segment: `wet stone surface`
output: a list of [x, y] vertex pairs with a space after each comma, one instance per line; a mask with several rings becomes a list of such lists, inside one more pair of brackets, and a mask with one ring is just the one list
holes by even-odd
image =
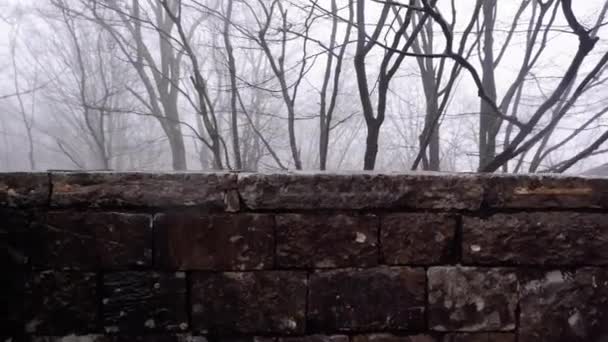
[[147, 335], [143, 336], [123, 335], [105, 335], [97, 334], [95, 335], [73, 335], [60, 337], [42, 336], [34, 337], [30, 342], [130, 342], [128, 341], [144, 342], [207, 342], [206, 338], [202, 336], [194, 336], [186, 334], [168, 335]]
[[422, 265], [430, 265], [442, 262], [449, 262], [454, 256], [455, 251], [454, 240], [457, 222], [456, 217], [443, 214], [431, 213], [408, 213], [386, 215], [381, 218], [381, 241], [383, 257], [386, 263], [393, 265], [403, 265], [407, 264]]
[[463, 333], [459, 334], [448, 334], [440, 341], [445, 342], [516, 342], [516, 335], [511, 333]]
[[223, 210], [227, 208], [226, 197], [226, 191], [236, 188], [236, 175], [228, 173], [175, 173], [171, 174], [155, 173], [52, 173], [53, 192], [51, 199], [51, 206], [121, 207], [200, 207]]
[[378, 262], [377, 238], [378, 234], [378, 218], [370, 215], [363, 215], [359, 216], [338, 214], [331, 215], [285, 214], [276, 216], [277, 228], [277, 263], [279, 267], [292, 267], [325, 268], [359, 266], [375, 266]]
[[564, 272], [557, 270], [543, 272], [539, 271], [530, 273], [522, 280], [519, 342], [579, 342], [588, 341], [599, 342], [608, 340], [608, 270], [597, 268], [583, 268], [573, 272]]
[[94, 333], [99, 331], [97, 324], [97, 302], [96, 275], [92, 273], [49, 271], [31, 273], [26, 279], [25, 288], [25, 330], [26, 334], [43, 335], [55, 335], [59, 336], [83, 333]]
[[23, 207], [42, 206], [48, 204], [49, 195], [50, 191], [49, 186], [49, 178], [47, 173], [0, 173], [0, 207]]
[[493, 175], [488, 177], [480, 177], [479, 181], [484, 183], [485, 192], [484, 201], [488, 207], [497, 208], [535, 208], [539, 209], [546, 208], [608, 208], [608, 186], [606, 179], [596, 178], [583, 178], [556, 176], [529, 175], [524, 177], [517, 175]]
[[26, 268], [30, 261], [31, 257], [33, 251], [31, 247], [32, 234], [31, 219], [30, 215], [22, 211], [12, 209], [0, 208], [0, 268], [4, 270], [14, 270]]
[[269, 268], [273, 266], [274, 254], [274, 221], [271, 215], [249, 214], [242, 214], [238, 215], [228, 214], [203, 215], [194, 213], [172, 213], [157, 215], [154, 220], [155, 234], [155, 246], [157, 265], [165, 268], [185, 270], [241, 270]]
[[305, 330], [306, 286], [306, 273], [290, 271], [257, 271], [255, 272], [193, 273], [191, 296], [193, 328], [197, 331], [208, 331], [221, 334], [242, 334], [246, 333], [263, 334], [302, 334]]
[[397, 208], [446, 209], [479, 209], [483, 195], [483, 186], [475, 177], [459, 175], [442, 176], [428, 173], [396, 174], [359, 173], [330, 174], [294, 173], [292, 174], [240, 174], [238, 180], [239, 192], [246, 206], [251, 209], [367, 209], [374, 208], [393, 209]]
[[152, 331], [158, 332], [171, 331], [183, 331], [189, 328], [187, 315], [186, 292], [186, 276], [184, 272], [169, 273], [147, 272], [118, 272], [104, 274], [103, 279], [102, 305], [104, 332], [115, 334], [134, 334]]
[[494, 265], [503, 263], [512, 264], [535, 265], [608, 265], [608, 214], [556, 212], [535, 212], [529, 213], [498, 214], [485, 218], [464, 217], [463, 222], [463, 259], [464, 263]]
[[397, 335], [382, 333], [378, 333], [379, 334], [357, 335], [353, 336], [352, 342], [439, 342], [439, 340], [433, 336], [421, 334], [419, 335]]
[[448, 267], [433, 267], [428, 270], [428, 287], [429, 322], [430, 328], [436, 331], [510, 331], [515, 329], [516, 320], [515, 316], [518, 298], [518, 281], [516, 273], [512, 269], [494, 268]]
[[348, 269], [328, 271], [317, 271], [310, 276], [309, 302], [308, 317], [309, 328], [324, 331], [354, 331], [397, 330], [420, 331], [425, 328], [424, 316], [425, 312], [425, 274], [423, 269], [403, 267], [380, 267], [368, 269]]
[[152, 262], [152, 242], [151, 217], [147, 215], [106, 212], [63, 212], [49, 212], [46, 217], [37, 227], [34, 241], [35, 255], [32, 262], [35, 267], [46, 268], [64, 268], [93, 270], [102, 268], [107, 269], [120, 269], [150, 266]]

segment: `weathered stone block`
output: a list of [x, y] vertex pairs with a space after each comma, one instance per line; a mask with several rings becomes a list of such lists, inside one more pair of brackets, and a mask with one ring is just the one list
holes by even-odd
[[103, 309], [103, 325], [106, 333], [117, 333], [134, 334], [150, 331], [182, 331], [188, 329], [188, 321], [186, 299], [186, 273], [126, 272], [104, 274], [102, 298]]
[[442, 340], [442, 342], [516, 342], [516, 335], [512, 333], [462, 333], [458, 334], [449, 334], [445, 336]]
[[196, 330], [205, 331], [205, 330], [228, 334], [240, 333], [289, 334], [303, 333], [305, 328], [306, 286], [306, 273], [289, 271], [255, 271], [257, 272], [192, 273], [192, 284], [191, 297], [193, 326]]
[[3, 269], [4, 276], [0, 284], [0, 336], [18, 336], [23, 333], [24, 323], [24, 307], [25, 295], [24, 291], [25, 281], [25, 273], [21, 270], [7, 270]]
[[535, 212], [533, 213], [520, 213], [498, 214], [485, 218], [466, 217], [463, 221], [463, 258], [465, 263], [492, 265], [508, 264], [531, 265], [608, 265], [608, 214], [554, 212]]
[[0, 173], [0, 207], [27, 207], [47, 205], [48, 203], [50, 191], [48, 174], [44, 173]]
[[608, 270], [597, 268], [583, 268], [572, 273], [555, 270], [547, 272], [531, 272], [522, 282], [521, 289], [519, 342], [572, 342], [605, 341], [608, 336]]
[[34, 241], [35, 252], [32, 262], [35, 267], [55, 268], [94, 269], [102, 268], [111, 269], [122, 269], [130, 267], [150, 266], [152, 261], [152, 240], [151, 217], [148, 215], [107, 212], [58, 211], [49, 212], [36, 230]]
[[370, 215], [358, 216], [338, 214], [334, 215], [290, 214], [276, 216], [277, 228], [277, 264], [281, 267], [314, 267], [318, 268], [375, 266], [378, 262], [378, 250], [377, 246], [378, 226], [378, 218]]
[[474, 176], [458, 175], [443, 175], [428, 173], [396, 174], [357, 173], [332, 174], [326, 173], [291, 173], [289, 174], [240, 174], [238, 181], [239, 192], [247, 207], [254, 209], [359, 209], [381, 208], [385, 209], [406, 208], [465, 209], [477, 209], [480, 205], [483, 193], [482, 184]]
[[327, 271], [320, 271], [312, 274], [310, 279], [308, 321], [310, 329], [322, 331], [354, 331], [397, 330], [422, 331], [425, 327], [425, 274], [423, 269], [403, 267], [380, 267], [369, 269], [346, 269]]
[[352, 340], [354, 342], [439, 342], [435, 337], [428, 335], [397, 335], [382, 333], [377, 334], [361, 335], [355, 335]]
[[349, 337], [345, 335], [325, 335], [315, 334], [317, 335], [312, 335], [292, 337], [283, 337], [277, 338], [277, 342], [349, 342]]
[[176, 173], [172, 174], [162, 173], [52, 173], [53, 190], [51, 200], [51, 206], [119, 207], [203, 207], [207, 209], [226, 209], [227, 191], [236, 188], [236, 175], [228, 173]]
[[176, 335], [147, 335], [143, 336], [121, 335], [72, 335], [59, 337], [53, 336], [39, 336], [35, 337], [30, 341], [35, 342], [128, 342], [132, 341], [143, 342], [207, 342], [207, 338], [200, 336], [185, 335], [180, 334]]
[[32, 254], [31, 245], [32, 231], [30, 223], [31, 218], [23, 211], [12, 209], [0, 208], [0, 268], [4, 270], [13, 270], [25, 268], [29, 263]]
[[515, 270], [500, 268], [442, 267], [431, 267], [428, 271], [428, 290], [429, 320], [430, 328], [436, 331], [509, 331], [515, 329], [515, 313], [518, 300], [518, 279]]
[[381, 218], [381, 239], [382, 253], [386, 263], [394, 265], [429, 265], [448, 262], [454, 259], [456, 250], [455, 241], [456, 223], [456, 217], [443, 214], [431, 213], [418, 214], [413, 212], [405, 214], [395, 214], [387, 215]]
[[269, 268], [273, 266], [274, 252], [274, 221], [272, 216], [256, 214], [229, 214], [203, 215], [191, 213], [180, 213], [176, 213], [157, 215], [154, 220], [157, 261], [160, 266], [184, 270], [240, 270]]
[[58, 336], [82, 333], [93, 333], [98, 331], [97, 322], [97, 303], [96, 274], [90, 273], [46, 271], [32, 274], [26, 278], [25, 293], [25, 333], [39, 335], [54, 335]]
[[608, 179], [596, 178], [591, 178], [537, 175], [493, 175], [483, 179], [485, 191], [484, 202], [487, 206], [497, 208], [557, 208], [561, 209], [572, 208], [608, 208]]

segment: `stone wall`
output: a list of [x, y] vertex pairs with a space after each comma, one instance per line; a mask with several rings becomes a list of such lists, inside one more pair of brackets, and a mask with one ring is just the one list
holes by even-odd
[[334, 342], [451, 342], [608, 341], [608, 179], [420, 174], [252, 174], [44, 173], [0, 175], [0, 238], [3, 275], [0, 296], [0, 335], [5, 340], [59, 341]]

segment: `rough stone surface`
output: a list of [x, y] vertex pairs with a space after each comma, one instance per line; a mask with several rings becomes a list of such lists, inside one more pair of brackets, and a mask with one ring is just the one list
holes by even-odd
[[157, 256], [158, 265], [168, 268], [186, 270], [240, 270], [269, 268], [273, 266], [274, 252], [274, 222], [271, 216], [256, 214], [243, 214], [237, 215], [227, 214], [207, 215], [174, 212], [174, 213], [155, 216], [155, 249]]
[[600, 342], [608, 340], [608, 270], [597, 268], [584, 268], [572, 273], [556, 270], [545, 272], [540, 271], [529, 274], [522, 282], [520, 327], [519, 342]]
[[501, 264], [536, 265], [608, 265], [608, 214], [557, 212], [534, 212], [524, 213], [498, 214], [485, 218], [466, 217], [463, 221], [463, 259], [465, 263], [494, 265]]
[[0, 173], [0, 207], [25, 207], [40, 206], [48, 204], [49, 194], [49, 181], [48, 174], [44, 173]]
[[238, 186], [241, 197], [249, 209], [361, 209], [380, 208], [389, 209], [400, 208], [473, 209], [479, 208], [483, 194], [482, 184], [472, 176], [442, 176], [430, 173], [400, 174], [357, 173], [351, 174], [321, 174], [295, 173], [291, 174], [239, 174]]
[[369, 269], [347, 269], [327, 271], [319, 271], [312, 274], [310, 280], [308, 318], [309, 328], [324, 331], [353, 331], [398, 330], [419, 331], [425, 328], [424, 316], [425, 312], [425, 274], [423, 269], [403, 267], [380, 267]]
[[516, 335], [511, 333], [463, 333], [459, 334], [450, 334], [445, 336], [442, 340], [442, 342], [516, 342]]
[[26, 267], [30, 260], [32, 252], [31, 247], [30, 249], [32, 234], [30, 222], [31, 218], [25, 212], [12, 209], [0, 208], [0, 268], [4, 270], [9, 270], [22, 269]]
[[236, 175], [228, 173], [182, 173], [168, 174], [146, 173], [52, 173], [53, 190], [51, 200], [51, 206], [120, 207], [190, 207], [194, 206], [222, 210], [226, 209], [226, 191], [236, 188]]
[[322, 268], [362, 266], [375, 266], [378, 262], [377, 238], [378, 234], [378, 218], [370, 215], [353, 216], [340, 214], [330, 215], [286, 214], [276, 216], [277, 228], [277, 263], [279, 267], [311, 267]]
[[323, 335], [318, 334], [314, 335], [303, 336], [291, 337], [283, 337], [277, 338], [277, 342], [349, 342], [349, 337], [345, 335]]
[[481, 177], [479, 181], [485, 183], [485, 195], [484, 202], [487, 206], [497, 208], [557, 208], [561, 209], [572, 208], [608, 208], [608, 184], [605, 179], [597, 178], [583, 178], [556, 176], [547, 176], [529, 175], [524, 177], [516, 175], [494, 175], [485, 178]]
[[59, 212], [49, 212], [37, 229], [33, 240], [35, 253], [32, 262], [35, 267], [48, 268], [67, 268], [92, 270], [101, 268], [110, 269], [122, 269], [130, 267], [137, 267], [150, 266], [152, 261], [152, 242], [151, 219], [149, 215], [108, 212], [88, 212], [63, 211]]
[[144, 342], [207, 342], [206, 338], [202, 336], [194, 336], [186, 334], [168, 335], [147, 335], [143, 336], [121, 335], [110, 336], [106, 335], [97, 334], [95, 335], [73, 335], [60, 337], [48, 336], [41, 336], [33, 338], [31, 342], [127, 342], [131, 341]]
[[435, 337], [428, 335], [397, 335], [382, 333], [377, 334], [359, 335], [355, 335], [352, 340], [352, 342], [439, 342]]
[[25, 296], [24, 290], [25, 282], [25, 275], [24, 271], [14, 270], [7, 271], [3, 270], [5, 276], [0, 283], [0, 336], [18, 336], [23, 333], [24, 306]]
[[394, 265], [412, 264], [417, 265], [427, 265], [450, 262], [456, 251], [454, 238], [456, 230], [456, 217], [442, 214], [432, 213], [417, 214], [413, 213], [395, 214], [387, 215], [381, 218], [381, 244], [383, 257], [386, 263]]
[[135, 334], [148, 331], [182, 331], [189, 328], [187, 315], [186, 294], [186, 276], [184, 272], [170, 273], [146, 272], [120, 272], [104, 274], [103, 279], [102, 305], [104, 329], [106, 333], [118, 333]]
[[507, 331], [514, 330], [516, 321], [515, 314], [518, 298], [518, 278], [513, 269], [495, 268], [449, 267], [433, 267], [428, 270], [428, 288], [429, 322], [430, 328], [436, 331]]
[[97, 323], [97, 304], [96, 275], [92, 273], [45, 271], [46, 272], [33, 273], [26, 278], [25, 291], [25, 332], [29, 334], [44, 335], [54, 335], [58, 336], [81, 333], [94, 333], [98, 331]]
[[192, 287], [191, 294], [193, 328], [199, 330], [230, 334], [239, 333], [289, 334], [296, 333], [303, 333], [305, 328], [306, 284], [306, 273], [289, 271], [260, 271], [256, 272], [196, 273], [192, 273]]

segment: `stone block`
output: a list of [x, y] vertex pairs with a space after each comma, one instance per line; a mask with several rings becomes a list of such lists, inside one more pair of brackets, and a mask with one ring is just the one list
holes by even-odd
[[306, 290], [306, 273], [290, 271], [256, 271], [254, 272], [192, 273], [191, 297], [193, 327], [198, 331], [211, 331], [221, 334], [280, 334], [302, 334], [305, 330]]
[[364, 173], [345, 173], [341, 174], [321, 173], [284, 173], [282, 174], [240, 174], [238, 181], [239, 192], [246, 206], [251, 209], [301, 209], [305, 210], [326, 209], [370, 209], [379, 208], [386, 209], [409, 208], [432, 209], [478, 209], [481, 203], [483, 194], [483, 185], [475, 176], [461, 175], [443, 175], [432, 173], [392, 174]]
[[310, 279], [308, 321], [310, 329], [322, 331], [371, 331], [394, 330], [422, 331], [425, 327], [425, 274], [423, 269], [403, 267], [379, 267], [367, 269], [345, 269], [326, 271], [319, 271], [312, 274]]
[[51, 198], [51, 206], [108, 207], [199, 207], [207, 209], [224, 210], [228, 207], [228, 203], [227, 192], [236, 188], [236, 175], [229, 173], [120, 173], [103, 172], [99, 173], [52, 173], [53, 192]]
[[157, 265], [166, 268], [185, 270], [244, 270], [272, 268], [274, 259], [274, 221], [272, 216], [260, 214], [212, 214], [182, 213], [174, 213], [157, 215], [154, 220], [155, 238], [155, 246]]
[[98, 308], [97, 301], [96, 274], [92, 273], [45, 271], [33, 273], [26, 277], [25, 290], [25, 333], [35, 335], [51, 335], [60, 336], [74, 334], [86, 334], [98, 332], [97, 317]]
[[43, 206], [48, 204], [50, 191], [48, 174], [44, 173], [30, 173], [21, 172], [17, 173], [0, 173], [0, 207], [26, 207]]
[[378, 227], [378, 218], [370, 215], [347, 215], [341, 214], [329, 215], [321, 214], [317, 215], [309, 214], [285, 214], [276, 216], [277, 228], [277, 263], [279, 267], [318, 268], [351, 267], [360, 267], [373, 266], [378, 263], [378, 249], [377, 245]]
[[484, 218], [466, 217], [463, 221], [463, 261], [468, 264], [497, 265], [505, 264], [522, 265], [557, 265], [561, 266], [592, 265], [608, 265], [608, 215], [604, 214], [560, 212], [531, 212], [523, 213], [497, 214]]
[[381, 218], [381, 238], [382, 254], [386, 263], [392, 265], [431, 265], [441, 263], [447, 263], [455, 259], [456, 247], [454, 242], [457, 225], [456, 217], [443, 214], [431, 213], [403, 213], [387, 215]]
[[604, 341], [608, 338], [608, 270], [601, 268], [582, 268], [572, 272], [566, 272], [558, 270], [529, 272], [522, 281], [521, 288], [519, 336], [519, 342], [573, 342]]
[[103, 275], [102, 307], [103, 313], [103, 323], [105, 332], [115, 334], [137, 334], [145, 332], [166, 332], [183, 331], [189, 328], [187, 311], [186, 288], [186, 276], [184, 272], [170, 273], [146, 272], [129, 272], [107, 273]]
[[516, 328], [516, 309], [518, 301], [518, 279], [514, 269], [495, 268], [446, 267], [431, 267], [428, 271], [428, 291], [429, 323], [431, 330], [440, 331], [511, 331]]
[[484, 179], [484, 202], [486, 206], [494, 208], [536, 208], [541, 209], [556, 208], [560, 209], [591, 208], [608, 208], [608, 179], [558, 176], [552, 175], [492, 175]]
[[152, 240], [151, 219], [150, 215], [111, 212], [62, 211], [49, 212], [37, 228], [33, 241], [35, 253], [32, 262], [35, 267], [50, 268], [63, 268], [93, 270], [102, 268], [107, 269], [125, 269], [131, 267], [138, 267], [151, 266], [152, 260]]

